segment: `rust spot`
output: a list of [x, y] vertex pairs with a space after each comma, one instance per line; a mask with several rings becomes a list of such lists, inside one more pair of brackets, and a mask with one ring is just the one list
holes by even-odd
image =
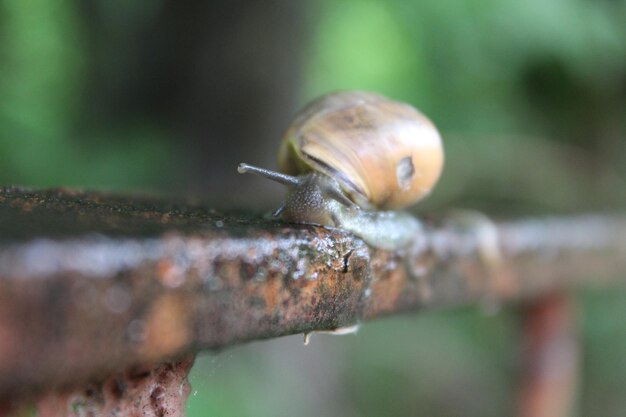
[[88, 390], [82, 390], [63, 392], [52, 392], [43, 396], [37, 403], [37, 415], [41, 417], [92, 416], [175, 417], [184, 417], [185, 402], [190, 392], [190, 387], [187, 377], [193, 363], [193, 356], [189, 355], [179, 361], [161, 364], [151, 369], [134, 374], [129, 372], [112, 376], [101, 384], [91, 385]]
[[127, 385], [125, 381], [119, 378], [113, 378], [110, 385], [110, 391], [113, 397], [113, 398], [118, 399], [122, 398], [126, 389]]
[[150, 395], [150, 403], [153, 409], [155, 416], [159, 417], [163, 417], [166, 413], [166, 409], [163, 405], [164, 401], [164, 389], [160, 386], [156, 386], [153, 390]]
[[186, 271], [179, 267], [175, 263], [167, 259], [165, 259], [158, 262], [156, 272], [157, 272], [157, 276], [162, 283], [168, 287], [174, 288], [180, 286], [184, 281]]
[[128, 379], [135, 382], [146, 378], [150, 376], [151, 372], [150, 370], [144, 369], [139, 369], [141, 370], [136, 370], [130, 371], [128, 375]]
[[140, 345], [139, 350], [148, 360], [152, 360], [171, 355], [188, 343], [191, 335], [187, 326], [189, 325], [187, 318], [189, 311], [185, 308], [184, 298], [171, 294], [167, 294], [162, 296], [154, 302], [145, 320], [145, 337], [144, 342]]

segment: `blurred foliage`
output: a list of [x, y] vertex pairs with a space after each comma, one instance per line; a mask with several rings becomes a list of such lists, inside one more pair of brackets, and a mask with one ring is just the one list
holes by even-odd
[[76, 5], [68, 1], [61, 2], [4, 0], [0, 4], [0, 124], [0, 183], [36, 186], [77, 186], [140, 190], [158, 188], [161, 169], [170, 165], [175, 156], [164, 139], [165, 133], [154, 123], [140, 121], [123, 125], [110, 125], [100, 130], [85, 124], [82, 117], [93, 98], [88, 96], [88, 81], [89, 52], [86, 48], [86, 40], [80, 35], [84, 30]]
[[[443, 133], [447, 161], [442, 183], [419, 210], [464, 206], [502, 215], [523, 215], [624, 209], [626, 198], [626, 0], [530, 0], [526, 2], [426, 0], [325, 0], [306, 4], [311, 30], [309, 41], [298, 49], [304, 63], [299, 102], [335, 89], [370, 89], [414, 104], [434, 121]], [[166, 61], [169, 70], [194, 74], [183, 65], [196, 62], [188, 57], [151, 57], [166, 49], [152, 24], [171, 2], [0, 0], [0, 184], [95, 187], [126, 190], [183, 191], [196, 173], [185, 173], [186, 160], [177, 141], [186, 134], [186, 126], [177, 125], [154, 109], [196, 109], [196, 102], [180, 103], [171, 98], [163, 85], [165, 107], [154, 103], [161, 86], [150, 84], [156, 68], [141, 65]], [[358, 335], [341, 338], [315, 337], [308, 348], [293, 338], [253, 344], [200, 360], [193, 372], [194, 395], [189, 400], [189, 416], [242, 416], [311, 415], [376, 416], [381, 415], [498, 416], [512, 413], [516, 374], [517, 318], [511, 310], [489, 318], [474, 309], [383, 321], [364, 326]], [[623, 354], [626, 344], [624, 291], [586, 295], [581, 311], [585, 356], [580, 415], [624, 415], [626, 403], [621, 391], [626, 381]], [[210, 42], [214, 33], [191, 33], [181, 39], [206, 39], [217, 49], [201, 52], [171, 41], [166, 50], [202, 56], [207, 69], [224, 60], [223, 70], [274, 88], [266, 67], [251, 66], [246, 57], [232, 57], [222, 44]], [[260, 160], [273, 158], [273, 146], [251, 145], [257, 136], [220, 138], [208, 147], [228, 170], [212, 172], [213, 181], [228, 189], [242, 186], [229, 161], [264, 150]], [[222, 102], [198, 109], [198, 117], [213, 111], [231, 127], [243, 120], [251, 124], [265, 114], [247, 107], [248, 100], [234, 97], [227, 108], [249, 115], [221, 114]], [[274, 24], [247, 30], [250, 15], [240, 20], [218, 17], [232, 33], [254, 36]], [[247, 182], [246, 200], [261, 203], [271, 185]], [[208, 73], [203, 84], [223, 82], [227, 89], [239, 84], [239, 79], [219, 80], [220, 75]], [[268, 45], [252, 44], [249, 52], [261, 60]], [[188, 90], [203, 92], [202, 85], [181, 85]], [[103, 22], [95, 33], [93, 13]], [[275, 72], [286, 79], [284, 63]], [[143, 45], [138, 39], [152, 39], [153, 44]], [[251, 38], [234, 36], [235, 44]], [[172, 27], [187, 30], [186, 21]], [[145, 52], [148, 61], [134, 59]], [[287, 123], [288, 113], [276, 116]]]
[[423, 207], [466, 205], [499, 213], [560, 212], [624, 207], [626, 196], [626, 86], [626, 1], [594, 2], [568, 0], [515, 2], [483, 1], [369, 1], [349, 0], [336, 3], [330, 2], [321, 10], [305, 80], [305, 97], [312, 97], [329, 90], [354, 88], [378, 91], [413, 103], [433, 119], [443, 133], [447, 154], [447, 162], [442, 183]]
[[[339, 336], [313, 335], [309, 346], [303, 346], [301, 335], [241, 346], [218, 354], [200, 356], [191, 374], [192, 393], [188, 403], [188, 415], [253, 416], [323, 416], [372, 417], [384, 415], [405, 416], [514, 416], [516, 386], [519, 370], [516, 358], [519, 352], [519, 319], [514, 309], [486, 314], [476, 309], [463, 309], [411, 317], [399, 317], [365, 324], [356, 335]], [[626, 409], [623, 387], [626, 382], [626, 364], [623, 360], [626, 339], [622, 317], [626, 313], [625, 290], [616, 291], [596, 291], [580, 296], [580, 331], [583, 350], [583, 362], [578, 416], [623, 416]]]
[[500, 416], [512, 409], [511, 397], [514, 380], [513, 358], [515, 354], [515, 339], [514, 324], [510, 315], [488, 316], [474, 310], [469, 309], [412, 318], [403, 317], [370, 323], [362, 327], [356, 335], [339, 336], [312, 335], [309, 346], [304, 346], [300, 335], [241, 347], [213, 356], [201, 357], [191, 376], [192, 390], [188, 410], [190, 415], [201, 415], [219, 404], [220, 409], [212, 409], [220, 416], [252, 415], [257, 416], [346, 416], [419, 415], [458, 416], [463, 409], [463, 415]]

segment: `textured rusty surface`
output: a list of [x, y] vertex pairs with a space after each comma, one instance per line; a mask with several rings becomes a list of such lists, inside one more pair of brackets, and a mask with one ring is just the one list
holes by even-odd
[[184, 417], [185, 403], [190, 392], [190, 385], [188, 381], [188, 375], [194, 360], [193, 355], [189, 355], [178, 361], [162, 364], [152, 369], [136, 369], [112, 376], [101, 382], [82, 389], [66, 392], [49, 392], [40, 398], [37, 403], [37, 417], [73, 417], [96, 416], [135, 417]]
[[521, 365], [522, 377], [518, 413], [518, 417], [566, 417], [575, 415], [575, 400], [577, 392], [580, 363], [579, 343], [576, 322], [576, 312], [572, 300], [566, 294], [550, 294], [532, 302], [524, 310], [523, 318], [522, 361]]
[[289, 225], [222, 214], [202, 206], [57, 190], [32, 192], [18, 189], [0, 189], [0, 401], [55, 388], [74, 387], [136, 366], [164, 361], [200, 349], [216, 349], [244, 341], [346, 326], [365, 320], [403, 311], [481, 302], [488, 303], [541, 294], [556, 288], [623, 280], [626, 263], [626, 219], [585, 217], [565, 221], [557, 219], [531, 220], [493, 224], [484, 219], [458, 219], [436, 226], [428, 223], [410, 248], [394, 252], [373, 249], [345, 232], [318, 227]]

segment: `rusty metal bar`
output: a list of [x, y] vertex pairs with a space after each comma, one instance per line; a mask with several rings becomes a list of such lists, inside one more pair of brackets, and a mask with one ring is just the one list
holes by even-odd
[[518, 417], [566, 417], [574, 415], [580, 368], [580, 351], [576, 321], [576, 310], [570, 295], [561, 293], [547, 295], [529, 303], [523, 311], [523, 337], [520, 344], [522, 348], [522, 373]]
[[0, 190], [0, 402], [54, 389], [77, 387], [133, 367], [160, 362], [202, 349], [215, 349], [252, 340], [340, 327], [398, 312], [473, 303], [498, 303], [545, 294], [555, 289], [626, 282], [626, 218], [602, 216], [526, 220], [492, 223], [478, 215], [461, 215], [440, 224], [424, 222], [424, 231], [409, 248], [393, 252], [369, 248], [359, 239], [340, 230], [279, 223], [224, 214], [196, 205], [59, 190], [31, 191], [11, 188]]
[[185, 413], [185, 404], [191, 389], [188, 379], [188, 375], [194, 362], [194, 355], [188, 355], [180, 360], [161, 364], [151, 369], [133, 369], [117, 375], [110, 376], [106, 380], [91, 384], [81, 389], [60, 392], [50, 391], [37, 400], [37, 417], [72, 417], [93, 416], [174, 417], [183, 417]]

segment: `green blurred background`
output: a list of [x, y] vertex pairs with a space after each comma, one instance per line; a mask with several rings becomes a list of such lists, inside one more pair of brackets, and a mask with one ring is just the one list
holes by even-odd
[[[237, 177], [234, 167], [241, 161], [272, 167], [282, 131], [298, 108], [315, 96], [336, 89], [369, 89], [412, 103], [430, 117], [443, 133], [447, 161], [441, 184], [417, 210], [424, 212], [456, 207], [479, 209], [494, 217], [623, 210], [626, 205], [626, 0], [451, 1], [445, 0], [206, 2], [95, 0], [86, 1], [0, 0], [0, 185], [63, 186], [201, 198], [212, 206], [265, 210], [277, 205], [283, 190], [251, 177]], [[189, 416], [413, 416], [499, 416], [512, 414], [518, 369], [519, 319], [513, 307], [492, 315], [473, 309], [389, 319], [363, 326], [357, 336], [315, 336], [308, 347], [297, 336], [248, 345], [201, 357], [192, 374], [193, 391], [188, 408]], [[626, 360], [625, 291], [580, 294], [581, 337], [584, 347], [580, 415], [626, 415]]]

